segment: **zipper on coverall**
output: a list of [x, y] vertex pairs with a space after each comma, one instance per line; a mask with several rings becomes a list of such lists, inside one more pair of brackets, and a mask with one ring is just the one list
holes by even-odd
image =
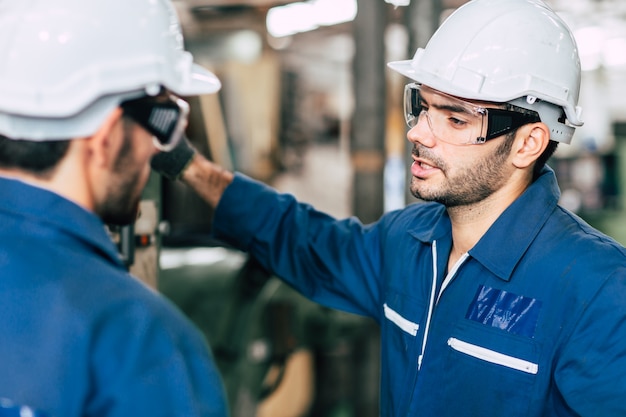
[[437, 266], [437, 242], [433, 240], [432, 249], [433, 271], [431, 287], [431, 291], [428, 312], [426, 323], [424, 329], [424, 333], [421, 350], [418, 359], [418, 373], [421, 367], [429, 333], [431, 321], [434, 309], [440, 298], [443, 292], [453, 279], [461, 265], [462, 265], [469, 256], [467, 252], [463, 254], [448, 273], [443, 282], [439, 293], [435, 300], [436, 292], [438, 271]]

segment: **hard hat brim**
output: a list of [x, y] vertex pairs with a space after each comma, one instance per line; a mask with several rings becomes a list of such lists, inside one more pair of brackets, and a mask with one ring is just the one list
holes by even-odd
[[191, 68], [191, 72], [188, 81], [185, 85], [177, 86], [171, 86], [170, 89], [176, 94], [183, 96], [191, 96], [217, 93], [221, 87], [221, 83], [216, 75], [198, 64], [194, 63]]

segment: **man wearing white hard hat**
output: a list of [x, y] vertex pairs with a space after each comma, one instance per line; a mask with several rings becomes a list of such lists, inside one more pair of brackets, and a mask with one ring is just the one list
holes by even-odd
[[224, 417], [228, 415], [223, 385], [203, 335], [168, 301], [130, 276], [105, 228], [105, 224], [124, 225], [135, 221], [142, 191], [150, 173], [149, 161], [156, 153], [171, 150], [183, 136], [189, 106], [176, 95], [190, 96], [217, 92], [221, 86], [215, 75], [193, 63], [191, 55], [183, 49], [178, 20], [170, 0], [22, 0], [0, 2], [0, 316], [2, 375], [0, 379], [0, 404], [31, 415], [55, 417], [204, 416]]
[[472, 0], [455, 11], [411, 60], [389, 63], [390, 67], [411, 79], [404, 92], [408, 138], [412, 145], [411, 192], [423, 201], [386, 214], [374, 224], [363, 225], [356, 219], [335, 219], [238, 173], [228, 173], [196, 154], [183, 141], [175, 152], [192, 160], [187, 169], [176, 171], [162, 159], [155, 167], [169, 176], [181, 178], [215, 207], [214, 235], [256, 257], [265, 267], [314, 300], [327, 306], [371, 317], [381, 325], [381, 417], [429, 416], [524, 417], [557, 416], [625, 416], [626, 410], [626, 249], [557, 204], [560, 193], [554, 172], [545, 164], [559, 143], [568, 144], [576, 127], [583, 125], [578, 100], [580, 85], [580, 65], [574, 37], [561, 18], [540, 0]]

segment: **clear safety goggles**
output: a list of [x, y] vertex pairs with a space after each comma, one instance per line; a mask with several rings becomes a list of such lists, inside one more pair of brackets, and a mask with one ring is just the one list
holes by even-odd
[[[507, 103], [504, 109], [483, 107], [460, 99], [416, 83], [412, 83], [405, 86], [404, 94], [405, 114], [407, 125], [411, 128], [417, 125], [420, 118], [424, 116], [433, 135], [438, 140], [455, 145], [469, 145], [480, 144], [514, 130], [526, 124], [541, 121], [537, 112], [518, 107]], [[428, 100], [424, 99], [422, 92], [428, 96]]]
[[189, 106], [187, 102], [173, 95], [167, 94], [163, 94], [155, 96], [146, 96], [123, 102], [120, 106], [125, 114], [153, 135], [153, 141], [156, 148], [166, 152], [172, 150], [178, 143], [184, 135], [188, 120], [189, 110]]

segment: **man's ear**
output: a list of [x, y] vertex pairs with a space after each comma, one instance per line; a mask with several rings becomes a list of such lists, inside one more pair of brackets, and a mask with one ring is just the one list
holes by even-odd
[[[86, 139], [86, 148], [89, 155], [89, 162], [93, 167], [93, 164], [100, 166], [107, 166], [114, 156], [118, 146], [113, 139], [115, 129], [123, 129], [121, 122], [122, 114], [122, 110], [118, 107], [109, 114], [100, 127], [93, 135]], [[117, 135], [120, 137], [123, 135]]]
[[514, 145], [513, 164], [518, 168], [526, 168], [532, 165], [540, 156], [546, 148], [550, 140], [550, 131], [547, 125], [541, 122], [537, 122], [523, 126], [518, 130]]

